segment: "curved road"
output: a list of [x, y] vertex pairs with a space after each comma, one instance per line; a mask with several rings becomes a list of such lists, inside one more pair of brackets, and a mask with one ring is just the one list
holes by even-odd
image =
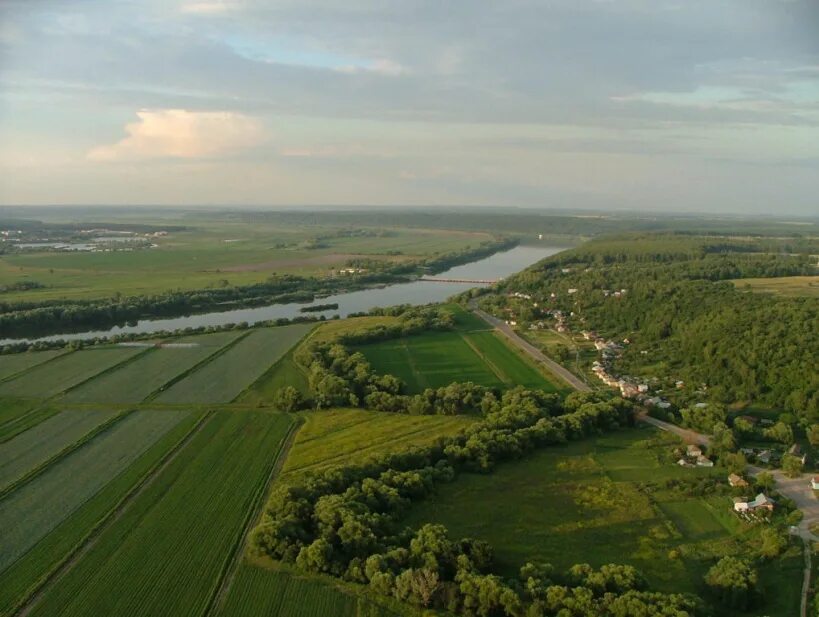
[[505, 336], [514, 345], [536, 360], [545, 364], [550, 371], [565, 381], [576, 390], [583, 392], [588, 392], [592, 389], [572, 373], [545, 355], [541, 351], [518, 335], [508, 324], [478, 308], [474, 300], [470, 300], [468, 306], [474, 313]]

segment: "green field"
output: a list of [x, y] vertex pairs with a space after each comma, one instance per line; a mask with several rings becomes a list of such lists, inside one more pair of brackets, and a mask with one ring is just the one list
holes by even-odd
[[205, 365], [171, 386], [157, 397], [157, 401], [163, 403], [226, 403], [232, 401], [250, 386], [290, 349], [312, 328], [312, 324], [296, 324], [282, 327], [251, 330], [247, 336]]
[[29, 352], [0, 355], [0, 380], [5, 380], [18, 373], [22, 372], [65, 353], [65, 350], [59, 349], [36, 352]]
[[437, 388], [456, 381], [463, 382], [471, 381], [482, 386], [504, 388], [519, 385], [553, 391], [557, 388], [542, 372], [529, 361], [512, 349], [491, 331], [454, 332], [430, 332], [408, 337], [359, 346], [355, 349], [362, 352], [377, 372], [394, 375], [406, 383], [408, 393], [417, 393], [426, 388]]
[[274, 405], [275, 396], [280, 388], [287, 386], [293, 386], [306, 397], [310, 395], [308, 380], [304, 370], [300, 368], [293, 358], [293, 350], [291, 350], [278, 361], [261, 377], [238, 398], [237, 402], [255, 405]]
[[754, 278], [736, 279], [732, 281], [738, 289], [764, 293], [772, 293], [785, 296], [812, 297], [819, 297], [819, 276], [795, 276], [791, 277], [761, 278]]
[[15, 378], [0, 384], [0, 396], [8, 397], [45, 399], [60, 393], [100, 373], [145, 351], [139, 348], [115, 347], [105, 347], [79, 351], [63, 355], [50, 362], [37, 366]]
[[171, 346], [151, 349], [141, 356], [119, 368], [92, 380], [72, 390], [64, 398], [71, 402], [130, 403], [140, 402], [177, 376], [204, 360], [241, 335], [239, 331], [227, 331], [192, 337], [173, 339], [172, 344], [190, 344], [194, 347], [179, 347]]
[[338, 409], [305, 413], [305, 423], [299, 430], [283, 467], [283, 478], [338, 465], [362, 462], [373, 455], [404, 450], [412, 446], [430, 444], [440, 437], [454, 434], [472, 423], [474, 419], [462, 416], [413, 416], [367, 411], [356, 409]]
[[91, 548], [69, 572], [48, 588], [31, 613], [38, 616], [119, 615], [151, 617], [201, 615], [213, 596], [223, 572], [242, 536], [245, 522], [275, 462], [277, 449], [292, 420], [287, 415], [262, 412], [221, 411], [214, 414], [179, 454], [135, 499], [121, 517], [101, 533]]
[[82, 438], [96, 427], [116, 417], [122, 411], [118, 410], [96, 411], [79, 411], [67, 410], [53, 416], [34, 427], [1, 444], [0, 445], [0, 491], [44, 463]]
[[[103, 521], [114, 512], [115, 508], [133, 491], [137, 490], [138, 483], [152, 473], [155, 468], [196, 425], [203, 415], [196, 413], [183, 414], [182, 419], [114, 478], [35, 544], [11, 565], [0, 573], [0, 615], [6, 615], [35, 589], [45, 574], [49, 573], [77, 547]], [[154, 420], [170, 420], [179, 412], [173, 411], [169, 415], [165, 412], [154, 412], [162, 415]], [[88, 467], [89, 472], [105, 474], [107, 470], [98, 468], [93, 464]], [[119, 447], [109, 438], [107, 443]], [[127, 448], [121, 454], [128, 456]], [[78, 481], [68, 478], [69, 483]]]
[[39, 402], [26, 399], [22, 400], [12, 399], [0, 399], [0, 443], [6, 441], [58, 412], [58, 408], [43, 404]]
[[287, 571], [260, 567], [243, 563], [239, 569], [226, 600], [217, 615], [221, 617], [255, 617], [263, 615], [267, 617], [386, 617], [407, 613], [394, 611], [375, 603], [367, 597], [344, 590], [327, 578], [303, 577]]
[[0, 501], [0, 527], [4, 530], [0, 542], [0, 571], [5, 569], [94, 495], [183, 418], [186, 412], [176, 411], [160, 412], [138, 411], [132, 413], [90, 441], [46, 469], [32, 480], [14, 490]]
[[[243, 221], [211, 216], [202, 212], [183, 216], [177, 211], [164, 220], [155, 216], [149, 223], [160, 226], [184, 225], [186, 230], [172, 231], [166, 236], [151, 239], [157, 248], [131, 251], [103, 252], [48, 252], [8, 253], [0, 257], [0, 285], [9, 285], [23, 281], [36, 281], [45, 287], [5, 293], [4, 299], [33, 301], [109, 297], [119, 293], [127, 296], [159, 293], [179, 289], [203, 289], [226, 281], [235, 286], [265, 281], [272, 273], [288, 273], [306, 275], [326, 275], [345, 264], [349, 259], [360, 256], [392, 261], [404, 261], [474, 247], [491, 237], [488, 233], [394, 228], [376, 231], [371, 236], [339, 236], [342, 226], [324, 225], [319, 216], [313, 225], [284, 224], [278, 221]], [[118, 222], [127, 222], [120, 214], [108, 214]], [[139, 223], [146, 223], [144, 214], [133, 217]], [[318, 236], [326, 236], [320, 243], [311, 243]]]

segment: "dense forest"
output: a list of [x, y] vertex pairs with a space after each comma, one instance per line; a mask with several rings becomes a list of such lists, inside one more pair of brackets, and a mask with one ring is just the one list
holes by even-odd
[[[817, 241], [801, 239], [721, 239], [678, 234], [632, 235], [600, 239], [550, 258], [502, 283], [497, 294], [483, 299], [483, 305], [499, 314], [513, 314], [524, 323], [544, 318], [560, 310], [571, 331], [593, 330], [605, 338], [629, 341], [615, 364], [618, 373], [664, 382], [677, 379], [686, 383], [684, 394], [698, 392], [709, 399], [725, 403], [753, 401], [791, 411], [807, 424], [819, 421], [819, 299], [749, 293], [728, 280], [749, 277], [772, 277], [816, 274]], [[514, 292], [532, 297], [530, 301], [508, 296]]]

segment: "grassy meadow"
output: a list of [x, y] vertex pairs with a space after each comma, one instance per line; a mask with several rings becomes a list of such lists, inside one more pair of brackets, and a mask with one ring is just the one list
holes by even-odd
[[[463, 474], [432, 499], [416, 504], [403, 522], [414, 527], [431, 521], [445, 524], [454, 536], [484, 539], [494, 546], [498, 566], [510, 576], [526, 561], [542, 560], [561, 568], [584, 562], [597, 566], [609, 563], [628, 563], [638, 568], [658, 591], [703, 593], [702, 575], [719, 556], [747, 551], [744, 541], [753, 542], [754, 528], [746, 528], [732, 513], [730, 496], [684, 497], [665, 489], [649, 494], [639, 489], [641, 483], [712, 474], [722, 477], [724, 469], [686, 469], [660, 460], [660, 450], [667, 447], [667, 438], [648, 428], [638, 428], [539, 451], [518, 462], [500, 465], [489, 475]], [[799, 549], [795, 548], [761, 569], [762, 584], [771, 599], [764, 607], [769, 615], [791, 615], [792, 599], [798, 598], [799, 578], [783, 581], [783, 573], [792, 571], [801, 557]], [[788, 593], [780, 596], [775, 591], [788, 588]]]
[[785, 296], [810, 297], [819, 297], [819, 276], [795, 276], [791, 277], [763, 278], [754, 278], [736, 279], [732, 281], [738, 289], [761, 293], [772, 293]]

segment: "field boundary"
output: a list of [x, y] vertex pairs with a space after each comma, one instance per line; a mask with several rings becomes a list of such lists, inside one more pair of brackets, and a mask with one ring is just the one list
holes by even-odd
[[[70, 444], [10, 484], [0, 490], [0, 501], [8, 495], [21, 486], [31, 481], [43, 472], [61, 459], [80, 448], [116, 424], [135, 411], [134, 407], [123, 411], [93, 428], [87, 433], [74, 442]], [[63, 411], [59, 413], [65, 413], [64, 409]]]
[[495, 375], [499, 380], [507, 386], [515, 386], [513, 380], [494, 363], [489, 358], [486, 354], [480, 351], [473, 341], [468, 338], [467, 333], [462, 333], [461, 337], [467, 345], [483, 362]]
[[36, 368], [38, 368], [65, 356], [75, 353], [76, 349], [72, 349], [56, 355], [44, 361], [11, 374], [1, 379], [0, 378], [0, 383], [4, 383], [12, 380]]
[[[7, 435], [0, 438], [0, 444], [7, 442], [25, 431], [35, 427], [46, 420], [63, 411], [57, 408], [49, 407], [45, 402], [41, 402], [19, 416], [8, 421], [0, 425], [0, 430], [5, 430], [10, 426], [12, 432]], [[26, 419], [38, 412], [51, 409], [51, 413], [49, 413], [33, 424], [20, 430], [16, 430], [14, 426], [25, 422]]]
[[147, 403], [152, 401], [166, 390], [200, 369], [230, 349], [253, 332], [252, 329], [243, 333], [227, 343], [202, 360], [177, 375], [146, 396], [141, 402]]
[[154, 350], [156, 348], [150, 347], [108, 367], [75, 384], [72, 385], [59, 392], [50, 398], [54, 398], [59, 396], [63, 396], [69, 392], [78, 388], [104, 375], [115, 371], [133, 362]]
[[190, 430], [178, 440], [161, 459], [139, 479], [134, 484], [118, 502], [106, 513], [97, 522], [76, 545], [32, 586], [9, 613], [15, 617], [22, 617], [29, 614], [50, 585], [58, 581], [73, 568], [76, 563], [94, 546], [99, 536], [122, 516], [130, 504], [151, 485], [154, 481], [173, 461], [184, 448], [214, 415], [214, 411], [208, 411], [192, 426]]
[[[315, 326], [311, 328], [284, 353], [277, 359], [255, 380], [249, 384], [230, 401], [230, 403], [237, 402], [252, 389], [258, 383], [267, 377], [271, 376], [275, 369], [304, 342], [308, 339], [317, 328]], [[305, 372], [299, 363], [292, 358], [294, 365], [307, 376], [306, 370]]]
[[250, 532], [260, 521], [264, 511], [264, 507], [275, 479], [279, 476], [299, 430], [304, 425], [304, 418], [296, 416], [291, 422], [287, 433], [281, 441], [275, 457], [275, 461], [266, 480], [262, 482], [253, 498], [253, 504], [249, 511], [241, 531], [219, 577], [215, 590], [207, 606], [203, 612], [203, 617], [210, 617], [218, 612], [222, 607], [233, 582], [244, 555], [248, 546]]

